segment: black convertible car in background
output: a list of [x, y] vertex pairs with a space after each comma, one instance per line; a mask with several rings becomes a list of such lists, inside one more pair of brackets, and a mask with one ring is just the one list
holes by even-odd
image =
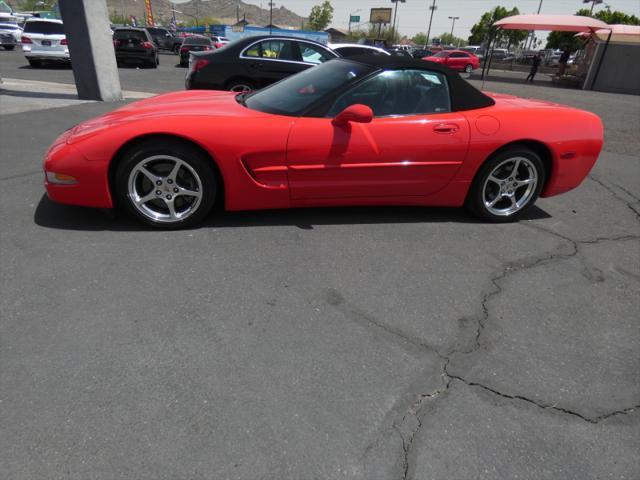
[[284, 78], [340, 56], [322, 44], [300, 38], [273, 36], [254, 36], [241, 39], [213, 52], [204, 52], [192, 53], [185, 82], [186, 89], [207, 89], [239, 91], [250, 91], [263, 88]]

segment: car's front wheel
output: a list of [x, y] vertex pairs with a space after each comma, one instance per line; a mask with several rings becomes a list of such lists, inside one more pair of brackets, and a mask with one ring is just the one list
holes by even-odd
[[6, 50], [10, 50], [8, 51], [14, 50], [15, 46], [13, 45], [5, 45], [4, 48]]
[[510, 148], [501, 152], [490, 159], [481, 167], [475, 177], [468, 195], [466, 205], [471, 211], [484, 220], [499, 223], [509, 222], [518, 220], [537, 200], [545, 182], [545, 172], [543, 163], [538, 154], [529, 148], [523, 146]]
[[238, 80], [232, 80], [227, 86], [227, 90], [234, 92], [241, 93], [246, 93], [255, 90], [255, 87], [253, 83], [247, 80], [240, 79]]
[[156, 228], [169, 229], [187, 228], [201, 222], [211, 210], [215, 202], [217, 191], [217, 181], [215, 172], [210, 159], [196, 148], [176, 140], [166, 139], [156, 139], [141, 143], [126, 152], [117, 167], [115, 178], [115, 191], [118, 205], [124, 208], [133, 216], [143, 222]]

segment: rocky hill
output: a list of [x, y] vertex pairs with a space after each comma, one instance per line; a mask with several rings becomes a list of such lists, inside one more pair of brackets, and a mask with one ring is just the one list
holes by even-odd
[[[257, 5], [235, 0], [193, 0], [186, 3], [175, 4], [175, 9], [189, 15], [177, 14], [178, 21], [182, 20], [187, 21], [191, 18], [187, 15], [196, 16], [200, 18], [209, 17], [214, 17], [223, 23], [232, 24], [245, 16], [250, 24], [263, 26], [269, 24], [269, 17], [268, 0], [262, 2], [265, 9]], [[125, 16], [134, 15], [141, 21], [144, 16], [144, 1], [131, 2], [130, 0], [107, 0], [110, 14], [114, 12], [118, 15], [122, 15], [123, 3]], [[280, 26], [300, 27], [305, 18], [281, 6], [277, 6], [277, 1], [273, 11], [273, 24]], [[168, 23], [171, 16], [171, 2], [167, 0], [152, 0], [152, 6], [156, 23]]]

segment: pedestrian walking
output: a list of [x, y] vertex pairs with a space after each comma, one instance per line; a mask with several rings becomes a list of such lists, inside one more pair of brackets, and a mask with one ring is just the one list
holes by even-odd
[[565, 72], [568, 60], [569, 60], [571, 53], [570, 48], [566, 47], [559, 60], [559, 65], [558, 76], [563, 76]]
[[532, 83], [539, 67], [541, 60], [539, 53], [536, 53], [533, 58], [532, 61], [532, 65], [529, 74], [526, 79], [526, 81], [530, 81]]

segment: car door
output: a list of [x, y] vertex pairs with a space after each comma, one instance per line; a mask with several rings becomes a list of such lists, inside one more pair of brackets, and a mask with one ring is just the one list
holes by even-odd
[[[398, 70], [383, 72], [358, 84], [336, 100], [324, 118], [298, 118], [292, 128], [288, 144], [287, 161], [290, 189], [292, 200], [362, 197], [387, 197], [424, 196], [437, 191], [449, 183], [462, 164], [468, 150], [469, 136], [468, 122], [461, 113], [452, 112], [446, 77], [440, 73], [423, 70]], [[343, 109], [352, 104], [365, 104], [374, 111], [372, 123], [349, 123], [344, 126], [334, 126], [331, 119]]]
[[255, 43], [246, 48], [241, 54], [240, 58], [245, 65], [247, 74], [255, 83], [257, 88], [262, 88], [305, 69], [309, 67], [301, 62], [293, 41], [282, 39], [269, 39], [261, 41]]

